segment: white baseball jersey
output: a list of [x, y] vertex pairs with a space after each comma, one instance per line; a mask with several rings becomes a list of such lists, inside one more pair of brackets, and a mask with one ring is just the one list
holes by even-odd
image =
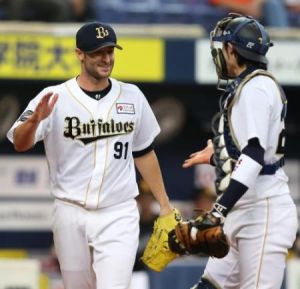
[[[280, 134], [284, 127], [284, 123], [281, 119], [282, 108], [283, 106], [279, 90], [274, 80], [267, 76], [260, 75], [253, 78], [245, 84], [238, 99], [234, 104], [232, 109], [231, 118], [232, 128], [241, 150], [246, 146], [251, 138], [258, 138], [261, 146], [265, 149], [264, 159], [265, 164], [272, 164], [283, 156], [276, 154]], [[254, 202], [269, 197], [289, 193], [289, 189], [287, 184], [288, 178], [281, 167], [274, 175], [258, 175], [254, 188], [250, 188], [239, 201], [236, 205], [244, 204], [248, 202]]]
[[[282, 281], [288, 249], [292, 246], [297, 230], [297, 213], [295, 205], [290, 195], [287, 183], [288, 179], [283, 170], [279, 168], [274, 175], [259, 175], [254, 181], [254, 185], [248, 189], [229, 212], [224, 223], [224, 230], [230, 242], [230, 251], [223, 259], [209, 258], [203, 276], [218, 288], [230, 289], [237, 288], [241, 289], [264, 288], [280, 289]], [[273, 164], [282, 156], [277, 153], [278, 142], [282, 139], [278, 137], [284, 128], [282, 113], [283, 105], [280, 92], [274, 80], [267, 76], [257, 75], [249, 80], [241, 89], [241, 94], [235, 99], [229, 119], [231, 132], [241, 151], [246, 147], [250, 139], [257, 138], [265, 151], [264, 156], [264, 164]], [[286, 229], [282, 235], [282, 228]], [[230, 190], [225, 193], [230, 194]], [[204, 288], [200, 286], [196, 288]]]
[[[76, 79], [74, 78], [59, 85], [46, 88], [34, 98], [30, 102], [24, 112], [23, 116], [33, 111], [43, 95], [47, 92], [51, 91], [59, 94], [59, 98], [50, 116], [41, 122], [36, 133], [35, 142], [44, 140], [46, 155], [49, 165], [51, 189], [54, 196], [59, 199], [77, 203], [86, 208], [91, 209], [101, 208], [117, 204], [133, 198], [138, 194], [132, 151], [140, 151], [148, 147], [159, 133], [160, 129], [155, 117], [144, 95], [135, 85], [119, 82], [111, 78], [112, 87], [109, 93], [100, 100], [96, 100], [86, 95], [78, 85]], [[8, 133], [8, 138], [13, 142], [13, 129], [21, 124], [22, 116], [14, 124]]]

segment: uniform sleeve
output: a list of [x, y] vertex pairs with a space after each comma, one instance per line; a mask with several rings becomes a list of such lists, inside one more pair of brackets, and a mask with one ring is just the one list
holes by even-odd
[[139, 91], [139, 96], [141, 99], [139, 115], [135, 132], [133, 143], [133, 151], [141, 151], [146, 148], [150, 146], [153, 142], [155, 138], [160, 132], [160, 128], [155, 116], [147, 100], [141, 91]]
[[242, 151], [246, 147], [250, 139], [257, 138], [264, 151], [266, 149], [271, 115], [271, 105], [272, 107], [270, 96], [266, 85], [264, 85], [265, 76], [258, 81], [252, 81], [256, 79], [250, 81], [245, 85], [237, 102], [233, 107], [232, 112], [232, 123], [234, 132]]
[[[12, 126], [7, 133], [7, 137], [13, 144], [13, 137], [14, 129], [24, 122], [27, 119], [32, 115], [37, 105], [42, 97], [43, 96], [48, 92], [45, 88], [44, 90], [39, 93], [36, 97], [31, 100], [25, 109], [19, 117]], [[44, 139], [51, 128], [50, 127], [50, 115], [49, 117], [40, 122], [35, 135], [35, 139], [34, 143], [36, 143]]]

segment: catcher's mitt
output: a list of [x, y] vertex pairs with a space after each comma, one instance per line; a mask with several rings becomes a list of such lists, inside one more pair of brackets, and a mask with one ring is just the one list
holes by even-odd
[[181, 215], [177, 209], [174, 209], [172, 213], [165, 216], [158, 217], [154, 224], [154, 230], [148, 242], [142, 257], [141, 256], [141, 260], [151, 269], [157, 272], [161, 272], [171, 261], [175, 259], [178, 255], [177, 253], [171, 251], [168, 244], [168, 235], [171, 230], [174, 230], [175, 227], [181, 219]]
[[195, 220], [184, 222], [179, 222], [175, 228], [175, 229], [170, 232], [169, 237], [169, 246], [172, 251], [176, 253], [181, 255], [188, 254], [196, 254], [201, 253], [218, 258], [222, 258], [228, 254], [229, 248], [229, 243], [227, 238], [223, 230], [220, 218], [215, 218], [212, 214], [208, 213], [206, 215], [200, 216]]

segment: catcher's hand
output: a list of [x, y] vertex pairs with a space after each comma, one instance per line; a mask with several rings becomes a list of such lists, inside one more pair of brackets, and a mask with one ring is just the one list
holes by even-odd
[[202, 150], [191, 154], [188, 159], [185, 160], [182, 166], [184, 168], [188, 168], [198, 164], [210, 164], [210, 162], [211, 158], [214, 153], [214, 149], [213, 144], [211, 139], [210, 138], [207, 142], [207, 146]]
[[172, 251], [181, 255], [188, 254], [196, 254], [201, 253], [218, 258], [222, 258], [228, 254], [229, 248], [229, 243], [227, 238], [223, 230], [223, 226], [220, 218], [215, 217], [211, 213], [207, 213], [204, 215], [199, 217], [195, 220], [184, 222], [179, 222], [175, 228], [175, 229], [170, 232], [169, 237], [169, 246]]
[[141, 260], [151, 269], [157, 272], [161, 272], [168, 264], [178, 256], [178, 254], [170, 250], [168, 242], [168, 235], [171, 230], [174, 230], [175, 227], [182, 218], [178, 210], [174, 209], [172, 213], [167, 215], [158, 217], [155, 222], [154, 226], [154, 230], [148, 242], [142, 257], [141, 256]]

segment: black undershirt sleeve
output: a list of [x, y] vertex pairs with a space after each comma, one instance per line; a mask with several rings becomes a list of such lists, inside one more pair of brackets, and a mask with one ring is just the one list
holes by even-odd
[[146, 154], [154, 149], [154, 147], [153, 142], [151, 145], [144, 149], [140, 151], [136, 151], [132, 152], [133, 157], [136, 158], [140, 157]]
[[[218, 204], [225, 208], [221, 211], [221, 214], [225, 217], [227, 214], [241, 197], [245, 194], [248, 189], [248, 187], [234, 179], [231, 179], [228, 187], [218, 201]], [[243, 149], [242, 153], [245, 154], [260, 164], [263, 165], [264, 161], [264, 149], [260, 146], [259, 141], [257, 138], [253, 138], [248, 141], [248, 145]]]
[[248, 141], [248, 145], [242, 150], [242, 153], [248, 156], [254, 160], [261, 165], [265, 164], [264, 163], [264, 150], [261, 146], [259, 142], [258, 138], [253, 138]]

